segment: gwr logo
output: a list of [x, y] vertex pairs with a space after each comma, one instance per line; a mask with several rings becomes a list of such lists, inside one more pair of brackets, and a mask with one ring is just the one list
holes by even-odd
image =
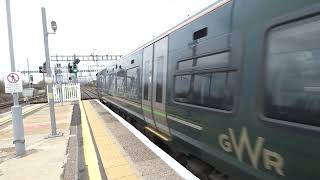
[[285, 176], [283, 171], [284, 161], [280, 154], [277, 153], [272, 151], [265, 148], [263, 148], [264, 142], [264, 138], [260, 137], [257, 138], [254, 147], [252, 147], [250, 141], [248, 137], [248, 133], [246, 127], [243, 127], [241, 131], [239, 141], [237, 142], [236, 136], [233, 129], [232, 128], [228, 128], [229, 135], [225, 134], [220, 134], [218, 137], [219, 143], [222, 149], [227, 152], [234, 152], [239, 161], [243, 162], [243, 153], [245, 149], [246, 149], [252, 166], [256, 169], [258, 169], [258, 167], [260, 156], [262, 156], [264, 168], [268, 170], [272, 170], [272, 166], [277, 173], [278, 174], [282, 176]]

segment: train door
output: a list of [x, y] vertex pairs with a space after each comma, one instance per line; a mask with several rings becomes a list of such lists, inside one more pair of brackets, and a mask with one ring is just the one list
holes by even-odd
[[151, 104], [152, 100], [152, 96], [151, 92], [152, 88], [152, 72], [153, 48], [153, 44], [144, 49], [143, 54], [143, 66], [142, 87], [142, 107], [145, 121], [151, 126], [156, 129], [155, 123], [152, 112], [152, 108]]
[[152, 110], [155, 123], [156, 126], [159, 131], [165, 134], [170, 136], [166, 115], [166, 87], [167, 67], [168, 45], [168, 37], [165, 37], [154, 44], [153, 68], [152, 94]]

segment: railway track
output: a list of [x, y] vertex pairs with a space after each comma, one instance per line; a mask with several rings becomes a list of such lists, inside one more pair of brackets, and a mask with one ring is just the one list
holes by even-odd
[[[42, 103], [46, 103], [47, 101], [46, 95], [38, 95], [40, 96], [33, 97], [29, 99], [29, 103], [32, 104]], [[11, 107], [12, 105], [13, 107], [13, 101], [9, 101], [11, 102], [1, 103], [0, 104], [0, 111], [5, 111]], [[23, 98], [20, 98], [19, 100], [19, 104], [22, 105], [26, 104], [26, 103]]]
[[[82, 100], [93, 99], [94, 99], [98, 98], [97, 91], [96, 93], [96, 88], [92, 87], [81, 87], [81, 94]], [[47, 103], [47, 100], [46, 95], [38, 95], [40, 96], [33, 97], [29, 99], [29, 103], [32, 104], [43, 103]], [[11, 102], [0, 103], [0, 112], [4, 112], [8, 110], [9, 109], [13, 106], [13, 101], [9, 101]], [[20, 98], [19, 100], [19, 104], [22, 105], [26, 104], [26, 103], [23, 98]]]
[[98, 98], [98, 94], [96, 90], [96, 88], [92, 87], [81, 87], [81, 99], [84, 100], [90, 99], [94, 99]]

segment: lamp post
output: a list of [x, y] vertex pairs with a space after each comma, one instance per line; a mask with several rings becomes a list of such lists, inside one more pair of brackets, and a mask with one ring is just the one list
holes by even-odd
[[[13, 93], [12, 95], [14, 104], [11, 109], [12, 113], [13, 127], [14, 137], [13, 142], [15, 145], [15, 151], [17, 156], [20, 156], [25, 154], [25, 146], [24, 129], [23, 124], [22, 109], [20, 105], [19, 104], [19, 94], [17, 93]], [[10, 0], [6, 0], [7, 23], [8, 29], [8, 34], [10, 55], [11, 65], [11, 71], [14, 72], [16, 71], [15, 65], [14, 54], [13, 42], [12, 33], [11, 19], [10, 4]]]
[[27, 64], [28, 74], [28, 78], [29, 88], [31, 88], [31, 82], [30, 77], [29, 64], [28, 57], [27, 59]]
[[46, 12], [44, 7], [41, 8], [42, 17], [43, 31], [44, 41], [45, 51], [46, 63], [47, 77], [46, 82], [48, 87], [47, 94], [50, 111], [51, 127], [51, 136], [48, 137], [56, 137], [61, 135], [59, 134], [57, 134], [56, 123], [54, 105], [53, 88], [52, 69], [51, 71], [50, 60], [48, 42], [48, 35], [51, 34], [55, 34], [57, 27], [56, 22], [54, 21], [51, 22], [51, 27], [54, 32], [49, 33], [47, 30], [47, 23], [46, 16]]

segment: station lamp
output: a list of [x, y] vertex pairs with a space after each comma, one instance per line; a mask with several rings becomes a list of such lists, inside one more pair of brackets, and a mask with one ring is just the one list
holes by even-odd
[[57, 28], [57, 25], [55, 21], [51, 21], [51, 27], [54, 32], [56, 32]]

